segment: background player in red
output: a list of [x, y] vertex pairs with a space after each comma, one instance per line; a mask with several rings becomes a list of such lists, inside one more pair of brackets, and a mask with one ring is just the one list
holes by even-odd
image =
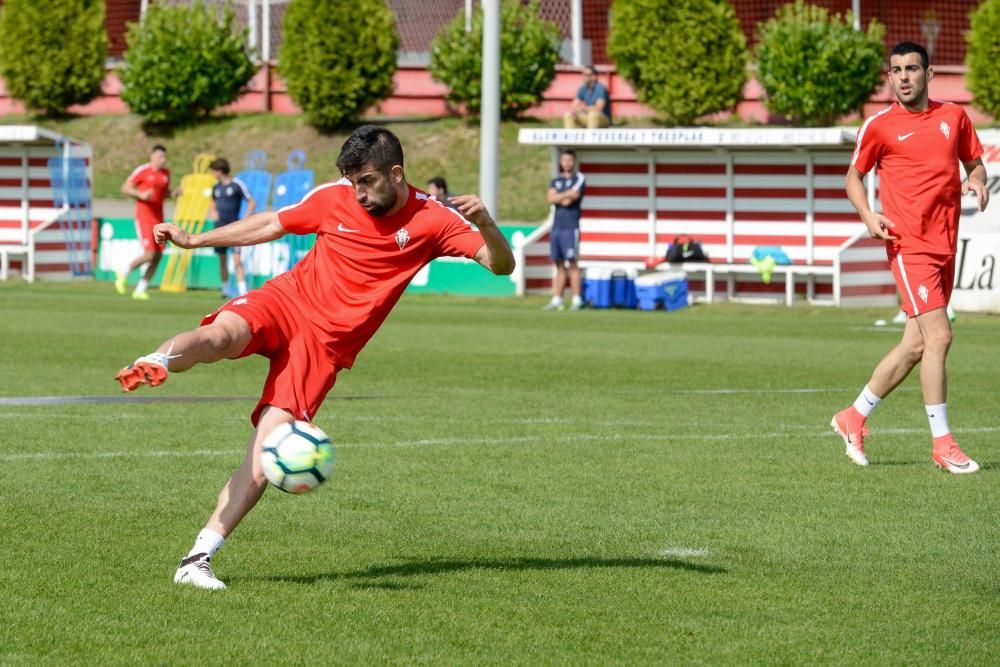
[[[845, 440], [847, 454], [857, 465], [868, 465], [864, 444], [867, 418], [877, 406], [920, 363], [920, 382], [932, 435], [932, 461], [951, 473], [975, 473], [980, 467], [959, 448], [950, 431], [946, 411], [946, 358], [953, 337], [946, 309], [954, 285], [956, 249], [961, 196], [972, 190], [982, 211], [989, 202], [982, 148], [972, 124], [960, 106], [929, 100], [927, 85], [933, 75], [925, 49], [917, 44], [902, 41], [890, 52], [889, 80], [898, 102], [869, 118], [859, 130], [856, 149], [846, 179], [847, 194], [873, 238], [885, 239], [887, 253], [907, 317], [901, 342], [882, 359], [854, 404], [833, 416], [832, 427]], [[882, 213], [873, 212], [869, 207], [863, 176], [877, 165]], [[963, 185], [958, 163], [962, 164], [969, 177]]]
[[164, 222], [163, 206], [170, 189], [170, 173], [166, 166], [166, 148], [158, 143], [151, 150], [149, 162], [135, 168], [121, 187], [123, 193], [136, 199], [135, 220], [138, 236], [142, 246], [142, 253], [133, 260], [127, 269], [116, 274], [115, 287], [119, 294], [126, 294], [127, 274], [147, 263], [147, 268], [137, 284], [132, 296], [136, 299], [148, 299], [147, 287], [155, 272], [162, 256], [164, 245], [155, 241], [153, 230], [155, 225]]
[[470, 257], [497, 275], [512, 273], [515, 262], [509, 246], [477, 195], [451, 197], [452, 209], [406, 183], [400, 141], [386, 128], [368, 125], [359, 128], [347, 139], [336, 162], [344, 178], [316, 187], [299, 203], [274, 212], [259, 213], [212, 231], [192, 235], [171, 224], [156, 225], [156, 238], [186, 248], [250, 245], [277, 239], [287, 233], [317, 233], [316, 245], [293, 269], [225, 305], [202, 320], [202, 327], [169, 338], [154, 353], [139, 358], [116, 376], [126, 392], [142, 384], [161, 385], [169, 373], [187, 370], [196, 364], [260, 354], [272, 360], [261, 398], [250, 417], [255, 428], [242, 464], [223, 488], [215, 509], [175, 574], [175, 581], [203, 588], [225, 588], [211, 570], [210, 559], [262, 495], [267, 485], [258, 461], [262, 442], [275, 426], [295, 420], [311, 421], [336, 380], [338, 370], [351, 367], [357, 354], [381, 325], [414, 275], [436, 256]]

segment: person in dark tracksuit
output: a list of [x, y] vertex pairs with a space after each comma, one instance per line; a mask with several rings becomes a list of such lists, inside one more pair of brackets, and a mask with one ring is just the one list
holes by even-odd
[[551, 301], [545, 306], [546, 310], [565, 310], [562, 295], [568, 283], [573, 296], [571, 310], [583, 309], [581, 272], [578, 265], [581, 207], [585, 186], [585, 179], [583, 174], [577, 170], [576, 153], [570, 149], [564, 149], [559, 156], [560, 173], [551, 181], [548, 193], [548, 200], [554, 209], [551, 235], [551, 258], [555, 265], [556, 274], [553, 284], [553, 295]]
[[[230, 175], [230, 165], [225, 158], [217, 158], [210, 165], [210, 169], [217, 182], [212, 191], [212, 203], [208, 218], [215, 218], [215, 228], [221, 227], [239, 219], [239, 213], [243, 200], [247, 202], [246, 216], [253, 214], [255, 209], [255, 202], [247, 187], [241, 180]], [[247, 284], [241, 259], [239, 247], [230, 248], [216, 247], [216, 251], [219, 256], [220, 272], [223, 296], [227, 298], [242, 295], [247, 292]], [[237, 293], [230, 295], [227, 291], [229, 276], [227, 262], [227, 252], [231, 252], [234, 259]]]

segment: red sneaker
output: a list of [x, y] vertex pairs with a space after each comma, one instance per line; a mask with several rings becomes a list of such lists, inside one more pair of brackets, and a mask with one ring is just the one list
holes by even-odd
[[868, 431], [864, 425], [866, 420], [853, 406], [849, 407], [835, 414], [831, 421], [831, 425], [836, 433], [842, 437], [846, 446], [846, 453], [853, 462], [860, 466], [867, 466], [869, 463], [865, 453], [864, 440], [868, 435]]
[[967, 474], [979, 471], [979, 465], [961, 450], [951, 434], [934, 439], [932, 454], [932, 459], [936, 466], [954, 474]]
[[160, 353], [155, 353], [151, 355], [141, 357], [132, 364], [119, 371], [115, 378], [121, 385], [123, 391], [128, 392], [132, 391], [144, 383], [153, 386], [158, 386], [166, 380], [168, 374], [167, 365], [168, 357]]

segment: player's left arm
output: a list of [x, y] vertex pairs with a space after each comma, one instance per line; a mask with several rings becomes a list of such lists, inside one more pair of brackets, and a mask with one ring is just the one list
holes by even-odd
[[509, 275], [513, 272], [515, 265], [515, 260], [509, 244], [490, 215], [480, 198], [476, 195], [460, 195], [449, 198], [449, 202], [469, 221], [476, 225], [484, 241], [483, 245], [476, 253], [473, 258], [476, 262], [496, 275]]
[[962, 194], [964, 195], [972, 191], [976, 193], [978, 206], [980, 211], [984, 211], [989, 202], [989, 191], [986, 185], [987, 176], [985, 166], [981, 157], [978, 157], [970, 161], [962, 162], [967, 174], [967, 180], [963, 183]]

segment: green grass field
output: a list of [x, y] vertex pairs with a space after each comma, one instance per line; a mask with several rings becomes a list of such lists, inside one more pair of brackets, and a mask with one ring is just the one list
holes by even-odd
[[214, 560], [228, 591], [210, 592], [172, 585], [173, 570], [211, 510], [218, 490], [238, 462], [250, 429], [247, 420], [266, 370], [260, 358], [200, 367], [120, 404], [14, 405], [11, 396], [118, 396], [112, 377], [119, 368], [219, 305], [209, 294], [158, 295], [143, 304], [115, 296], [109, 286], [1, 284], [0, 291], [0, 428], [0, 529], [3, 545], [0, 663], [7, 665], [178, 664], [847, 664], [852, 665], [995, 664], [999, 651], [1000, 585], [998, 357], [1000, 318], [966, 315], [959, 318], [951, 360], [951, 421], [961, 446], [985, 468], [969, 477], [948, 476], [930, 463], [930, 438], [915, 375], [873, 416], [869, 469], [852, 466], [828, 425], [831, 413], [854, 399], [872, 367], [900, 334], [870, 326], [884, 311], [728, 305], [700, 306], [669, 314], [610, 311], [542, 313], [540, 301], [406, 296], [350, 372], [344, 372], [316, 421], [338, 443], [338, 468], [330, 482], [303, 498], [270, 491]]

